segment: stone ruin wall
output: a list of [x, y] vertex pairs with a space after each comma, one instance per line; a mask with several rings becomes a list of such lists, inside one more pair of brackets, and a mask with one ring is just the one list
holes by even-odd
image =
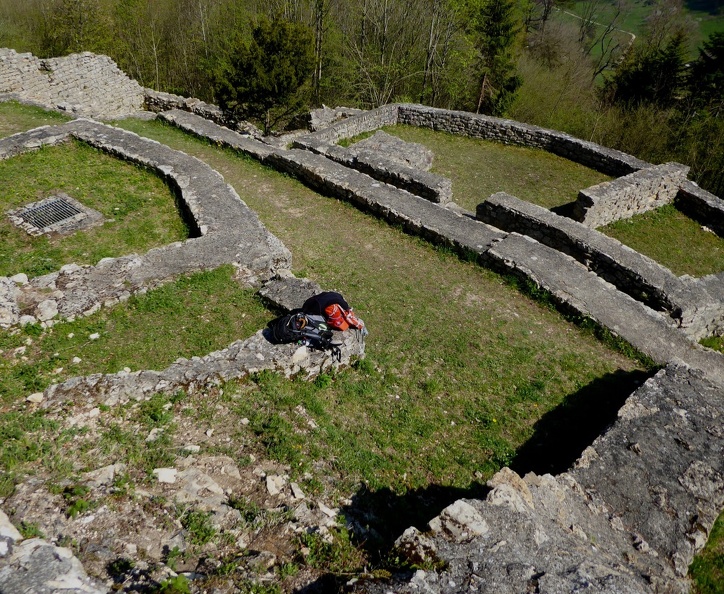
[[703, 281], [689, 277], [678, 277], [665, 267], [614, 239], [567, 217], [560, 216], [542, 207], [499, 192], [477, 206], [477, 218], [500, 229], [527, 235], [548, 246], [568, 254], [622, 291], [669, 317], [672, 323], [696, 341], [708, 336], [722, 334], [724, 330], [724, 303], [715, 290], [711, 295], [707, 290], [707, 285], [721, 284], [721, 279], [714, 275]]
[[[534, 590], [567, 591], [580, 586], [603, 592], [687, 592], [686, 570], [694, 554], [703, 546], [714, 520], [724, 504], [723, 414], [724, 358], [689, 341], [658, 314], [577, 263], [573, 258], [528, 236], [503, 231], [387, 185], [309, 151], [274, 149], [179, 111], [163, 117], [185, 129], [246, 152], [265, 163], [291, 173], [327, 195], [338, 196], [426, 238], [477, 256], [483, 264], [528, 279], [548, 292], [557, 303], [610, 329], [657, 362], [670, 365], [629, 398], [613, 428], [586, 450], [574, 469], [557, 477], [528, 475], [522, 478], [505, 468], [490, 481], [491, 492], [484, 501], [459, 501], [430, 523], [428, 535], [407, 531], [399, 541], [400, 550], [412, 556], [427, 555], [447, 561], [444, 572], [416, 571], [412, 580], [395, 585], [395, 591], [455, 592], [465, 585], [486, 592]], [[503, 141], [538, 146], [557, 153], [573, 146], [574, 160], [591, 159], [596, 145], [514, 122], [414, 106], [394, 106], [370, 117], [338, 128], [324, 142], [344, 133], [357, 134], [376, 120], [388, 123], [395, 111], [412, 123], [414, 113], [433, 128], [453, 130], [453, 124], [476, 135], [499, 135]], [[598, 146], [602, 167], [636, 170], [649, 165]], [[722, 215], [721, 200], [686, 183], [685, 191]], [[81, 386], [71, 384], [50, 388], [48, 403]], [[389, 584], [359, 584], [358, 591], [388, 591]], [[214, 368], [214, 358], [194, 362], [201, 372], [207, 366]], [[112, 393], [127, 380], [121, 376], [107, 384]], [[0, 540], [14, 544], [3, 528]], [[92, 389], [102, 378], [93, 378], [86, 389]], [[552, 139], [561, 141], [559, 147], [551, 148]], [[127, 384], [137, 387], [140, 375]]]
[[0, 48], [0, 94], [8, 94], [20, 100], [41, 105], [79, 116], [112, 118], [123, 117], [143, 109], [144, 93], [141, 86], [122, 72], [111, 58], [86, 52], [58, 58], [40, 59], [29, 53], [18, 53], [13, 50]]
[[667, 163], [647, 167], [628, 175], [581, 190], [573, 208], [572, 218], [592, 228], [601, 227], [613, 222], [646, 212], [674, 202], [686, 180], [690, 168], [677, 163]]

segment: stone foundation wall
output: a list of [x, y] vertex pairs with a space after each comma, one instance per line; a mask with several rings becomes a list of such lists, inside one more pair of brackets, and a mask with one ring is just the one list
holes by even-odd
[[604, 182], [580, 191], [573, 210], [572, 218], [592, 228], [599, 227], [618, 220], [628, 218], [673, 202], [682, 187], [686, 182], [689, 167], [676, 163], [668, 163], [660, 165], [652, 166], [608, 182]]
[[0, 49], [0, 94], [9, 93], [22, 100], [40, 104], [48, 108], [61, 110], [76, 115], [111, 119], [130, 115], [142, 109], [144, 98], [143, 89], [137, 82], [128, 78], [109, 57], [86, 52], [59, 58], [40, 59], [28, 53], [19, 53], [9, 49]]
[[486, 201], [478, 205], [476, 218], [503, 230], [523, 234], [571, 256], [617, 288], [649, 306], [668, 315], [673, 323], [694, 340], [720, 333], [724, 328], [724, 303], [719, 297], [710, 295], [702, 284], [691, 279], [681, 279], [660, 264], [613, 239], [582, 224], [501, 192], [493, 195]]
[[691, 218], [695, 220], [721, 237], [724, 237], [724, 200], [704, 190], [693, 182], [687, 180], [680, 187], [675, 200], [676, 207]]
[[398, 108], [398, 123], [448, 132], [453, 134], [485, 139], [503, 143], [542, 149], [587, 166], [598, 171], [614, 176], [625, 175], [650, 165], [630, 155], [570, 136], [564, 133], [514, 121], [465, 112], [445, 110], [410, 104], [400, 104]]
[[182, 206], [187, 211], [193, 238], [153, 249], [145, 254], [103, 259], [94, 266], [65, 265], [60, 271], [28, 280], [23, 274], [9, 279], [0, 277], [0, 327], [38, 322], [49, 328], [59, 318], [72, 319], [81, 315], [90, 315], [103, 306], [111, 306], [139, 291], [144, 291], [181, 275], [230, 263], [254, 277], [268, 278], [278, 271], [291, 268], [291, 255], [284, 245], [262, 225], [255, 213], [249, 209], [220, 175], [199, 160], [132, 133], [86, 120], [76, 120], [60, 126], [44, 127], [0, 140], [0, 160], [48, 145], [57, 144], [73, 137], [111, 154], [149, 168], [165, 179], [178, 195]]
[[337, 122], [326, 128], [297, 139], [296, 143], [300, 148], [304, 148], [307, 141], [314, 143], [336, 144], [341, 139], [353, 137], [362, 133], [376, 130], [385, 126], [397, 124], [398, 115], [398, 105], [391, 104], [350, 117]]

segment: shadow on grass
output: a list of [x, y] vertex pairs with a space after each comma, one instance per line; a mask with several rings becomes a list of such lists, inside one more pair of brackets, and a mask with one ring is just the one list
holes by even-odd
[[593, 381], [565, 398], [562, 404], [544, 415], [535, 425], [534, 435], [518, 450], [510, 467], [522, 476], [529, 472], [557, 474], [568, 470], [585, 449], [615, 421], [619, 410], [629, 395], [650, 377], [652, 373], [638, 370], [628, 371], [617, 370]]
[[[568, 470], [585, 449], [615, 421], [619, 410], [629, 395], [653, 374], [641, 370], [630, 371], [619, 370], [597, 379], [568, 396], [560, 406], [546, 414], [536, 423], [534, 435], [518, 451], [510, 467], [522, 476], [528, 472], [557, 474]], [[490, 490], [485, 485], [473, 483], [467, 488], [458, 488], [435, 485], [409, 491], [400, 495], [387, 488], [372, 492], [363, 487], [353, 496], [351, 504], [341, 510], [351, 529], [353, 544], [364, 550], [371, 567], [390, 570], [399, 578], [404, 579], [404, 568], [394, 556], [393, 543], [410, 525], [426, 532], [428, 522], [440, 513], [444, 508], [461, 498], [484, 498]], [[301, 591], [308, 593], [341, 591], [349, 576], [343, 577], [327, 573]]]

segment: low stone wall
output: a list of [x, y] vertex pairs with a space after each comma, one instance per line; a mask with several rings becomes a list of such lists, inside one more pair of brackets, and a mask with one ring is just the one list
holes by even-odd
[[724, 302], [711, 296], [702, 284], [681, 279], [660, 264], [622, 244], [618, 241], [568, 218], [557, 215], [546, 209], [501, 192], [494, 195], [477, 207], [477, 218], [500, 229], [527, 235], [548, 246], [570, 255], [619, 289], [658, 311], [665, 312], [693, 341], [718, 333], [724, 328]]
[[686, 180], [680, 187], [677, 195], [675, 201], [677, 208], [691, 218], [695, 220], [721, 237], [724, 237], [724, 200], [699, 187], [696, 183]]
[[109, 306], [127, 299], [133, 294], [190, 272], [215, 268], [228, 262], [245, 271], [247, 276], [265, 278], [291, 266], [291, 255], [284, 245], [263, 226], [254, 212], [248, 208], [221, 176], [199, 160], [132, 133], [86, 120], [77, 120], [58, 126], [40, 128], [0, 140], [0, 160], [47, 145], [57, 144], [73, 137], [119, 157], [149, 168], [166, 180], [176, 192], [183, 210], [187, 211], [193, 238], [151, 250], [145, 254], [102, 259], [96, 266], [67, 265], [57, 272], [28, 280], [22, 275], [0, 281], [0, 324], [4, 327], [38, 321], [50, 327], [58, 317], [69, 319], [93, 313], [103, 306]]
[[[247, 339], [236, 341], [226, 348], [201, 357], [181, 358], [162, 371], [146, 370], [113, 374], [101, 374], [72, 378], [62, 383], [49, 386], [42, 395], [41, 404], [43, 408], [56, 410], [62, 407], [66, 399], [82, 396], [86, 400], [113, 406], [131, 400], [143, 400], [159, 392], [171, 392], [181, 389], [190, 392], [266, 370], [281, 373], [288, 377], [301, 373], [311, 378], [326, 370], [349, 364], [352, 358], [364, 357], [365, 343], [363, 333], [353, 329], [343, 332], [335, 332], [335, 341], [340, 344], [340, 357], [336, 358], [332, 353], [294, 344], [272, 344], [269, 329], [263, 329]], [[318, 285], [305, 279], [297, 279], [287, 272], [265, 284], [258, 292], [273, 309], [283, 311], [300, 308], [306, 299], [322, 291]]]
[[112, 119], [126, 116], [143, 109], [144, 94], [141, 85], [126, 76], [109, 57], [86, 52], [58, 58], [40, 59], [28, 53], [18, 53], [10, 49], [0, 49], [0, 94], [9, 93], [22, 100], [39, 104], [51, 109], [57, 109], [76, 115]]
[[475, 254], [480, 262], [503, 273], [518, 276], [548, 291], [559, 306], [575, 315], [588, 317], [621, 337], [659, 364], [678, 361], [703, 370], [718, 381], [724, 382], [724, 358], [721, 354], [707, 350], [694, 343], [659, 314], [613, 286], [569, 256], [527, 237], [514, 233], [507, 233], [391, 186], [379, 182], [369, 176], [310, 151], [278, 149], [271, 151], [265, 145], [240, 136], [191, 114], [175, 114], [173, 120], [185, 129], [200, 135], [214, 129], [212, 139], [246, 153], [277, 169], [293, 175], [320, 193], [352, 202], [357, 206], [432, 242], [450, 247], [467, 256]]
[[564, 133], [514, 121], [466, 112], [445, 110], [418, 105], [402, 104], [398, 106], [398, 123], [448, 132], [453, 134], [485, 139], [503, 143], [542, 149], [587, 166], [598, 171], [614, 176], [625, 175], [642, 168], [649, 166], [649, 164], [625, 153], [576, 138]]
[[[616, 288], [570, 256], [519, 233], [507, 233], [387, 185], [312, 152], [300, 150], [263, 150], [229, 131], [217, 130], [212, 138], [263, 160], [267, 164], [294, 175], [319, 192], [349, 201], [417, 235], [475, 257], [487, 266], [518, 277], [547, 291], [558, 306], [578, 316], [590, 318], [660, 364], [672, 362], [690, 367], [672, 367], [657, 377], [658, 383], [645, 399], [632, 398], [622, 412], [621, 434], [602, 436], [581, 460], [579, 468], [595, 469], [577, 476], [571, 472], [557, 477], [529, 475], [522, 479], [510, 471], [502, 471], [489, 483], [493, 490], [486, 501], [460, 501], [431, 523], [432, 539], [412, 532], [400, 542], [402, 549], [432, 553], [448, 564], [444, 573], [418, 571], [412, 581], [392, 584], [395, 592], [451, 592], [465, 583], [486, 592], [519, 591], [540, 587], [548, 591], [569, 591], [581, 585], [629, 592], [686, 591], [685, 566], [703, 545], [722, 504], [721, 432], [715, 429], [724, 392], [724, 356], [693, 343], [655, 311]], [[218, 128], [187, 113], [176, 121], [194, 132]], [[685, 526], [693, 507], [698, 505], [701, 492], [704, 497], [703, 522]], [[652, 478], [643, 489], [632, 489], [630, 473]], [[646, 526], [654, 504], [664, 511], [651, 531]], [[363, 584], [361, 591], [387, 592], [391, 584]], [[641, 458], [641, 462], [620, 470], [618, 459]], [[717, 439], [700, 450], [698, 446], [714, 430]], [[670, 455], [674, 461], [671, 473], [660, 467]], [[706, 402], [699, 425], [699, 398]], [[607, 498], [596, 496], [599, 480]], [[665, 438], [658, 434], [661, 427], [667, 428]]]
[[[308, 144], [303, 148], [324, 156], [347, 167], [353, 168], [367, 174], [377, 180], [405, 190], [435, 203], [446, 204], [452, 200], [452, 183], [450, 179], [436, 174], [392, 163], [382, 157], [374, 159], [369, 156], [354, 155], [349, 150], [336, 145], [318, 144], [313, 145]], [[298, 146], [295, 142], [293, 146]]]
[[580, 191], [573, 209], [572, 218], [592, 228], [599, 227], [618, 220], [628, 218], [673, 202], [682, 186], [686, 181], [689, 167], [676, 163], [668, 163], [660, 165], [652, 166], [608, 182], [604, 182]]
[[308, 135], [296, 139], [296, 145], [301, 148], [306, 148], [306, 141], [317, 145], [318, 143], [335, 144], [341, 139], [353, 137], [362, 133], [376, 130], [385, 126], [397, 124], [398, 115], [398, 105], [391, 104], [350, 117], [337, 122], [328, 127]]

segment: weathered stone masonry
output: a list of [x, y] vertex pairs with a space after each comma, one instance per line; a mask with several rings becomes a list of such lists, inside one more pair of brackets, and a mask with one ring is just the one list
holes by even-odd
[[[193, 238], [151, 250], [145, 254], [102, 259], [96, 266], [66, 265], [58, 272], [36, 278], [18, 285], [6, 279], [0, 283], [0, 323], [5, 327], [20, 323], [22, 315], [26, 315], [25, 323], [38, 320], [49, 326], [56, 315], [68, 319], [92, 313], [104, 305], [112, 305], [136, 292], [147, 289], [185, 273], [214, 268], [226, 263], [249, 270], [249, 274], [267, 278], [291, 266], [291, 255], [281, 242], [269, 232], [220, 175], [199, 160], [132, 133], [86, 120], [77, 120], [60, 126], [44, 127], [0, 140], [0, 159], [5, 159], [41, 146], [58, 144], [72, 137], [120, 157], [154, 170], [176, 190], [183, 207], [189, 211]], [[40, 311], [56, 312], [49, 317]]]
[[[394, 583], [395, 592], [456, 592], [474, 587], [482, 592], [567, 591], [584, 587], [601, 592], [687, 592], [686, 567], [703, 543], [724, 500], [721, 432], [717, 427], [723, 413], [724, 357], [693, 344], [661, 315], [621, 291], [566, 254], [517, 233], [504, 232], [387, 185], [315, 154], [301, 151], [267, 150], [187, 114], [174, 111], [162, 116], [186, 130], [242, 150], [268, 164], [295, 175], [320, 192], [342, 198], [426, 238], [468, 252], [476, 252], [483, 263], [507, 273], [517, 274], [547, 290], [564, 309], [592, 318], [659, 362], [686, 362], [689, 368], [704, 370], [709, 379], [684, 367], [670, 366], [629, 398], [618, 425], [623, 436], [632, 434], [628, 419], [636, 419], [640, 432], [635, 442], [605, 434], [589, 449], [579, 463], [580, 468], [598, 468], [597, 480], [609, 484], [624, 456], [640, 456], [642, 466], [634, 470], [652, 479], [642, 490], [631, 490], [631, 480], [614, 481], [609, 495], [599, 496], [592, 472], [583, 481], [573, 472], [556, 477], [528, 475], [524, 479], [505, 469], [491, 480], [492, 492], [485, 501], [457, 502], [430, 524], [431, 539], [413, 531], [400, 539], [400, 548], [419, 559], [421, 549], [449, 563], [444, 573], [419, 571], [411, 582]], [[658, 401], [661, 394], [671, 394], [670, 419], [685, 417], [690, 436], [682, 438], [681, 428], [675, 426], [665, 439], [661, 430], [668, 422], [639, 413], [641, 398]], [[665, 510], [659, 532], [668, 536], [666, 542], [646, 530], [647, 517], [636, 513], [653, 505]], [[589, 233], [593, 257], [604, 261], [612, 247], [604, 246], [596, 256], [595, 232], [571, 221], [581, 235]], [[671, 447], [689, 453], [673, 473], [659, 468], [673, 453]], [[694, 420], [694, 409], [705, 396], [710, 406], [701, 412], [706, 428]], [[658, 274], [678, 286], [680, 282], [652, 262], [650, 275]], [[389, 584], [363, 584], [358, 591], [387, 592]], [[631, 253], [632, 268], [644, 266], [645, 258]], [[624, 507], [618, 497], [626, 493], [629, 501]], [[707, 442], [705, 450], [689, 445]]]
[[713, 278], [703, 282], [689, 277], [677, 277], [671, 271], [649, 258], [638, 253], [614, 239], [568, 218], [560, 216], [544, 208], [500, 192], [478, 205], [477, 218], [500, 229], [526, 235], [550, 247], [568, 254], [622, 291], [651, 307], [669, 316], [672, 322], [694, 340], [720, 333], [724, 328], [724, 304], [716, 291], [711, 295], [707, 290], [707, 284], [714, 287]]
[[[391, 585], [395, 591], [440, 593], [474, 590], [482, 592], [563, 592], [583, 589], [594, 592], [687, 592], [686, 571], [693, 556], [703, 545], [714, 520], [724, 504], [724, 432], [724, 365], [722, 356], [692, 343], [663, 316], [590, 270], [597, 267], [603, 276], [633, 278], [644, 268], [640, 286], [667, 289], [655, 298], [667, 312], [678, 307], [683, 289], [664, 271], [629, 253], [618, 262], [616, 250], [578, 227], [558, 224], [537, 213], [524, 213], [521, 231], [571, 245], [571, 251], [587, 265], [528, 236], [498, 229], [425, 200], [309, 151], [276, 149], [184, 112], [172, 112], [162, 117], [187, 130], [251, 154], [265, 163], [294, 174], [322, 193], [340, 197], [426, 238], [477, 256], [485, 265], [519, 276], [547, 290], [559, 306], [599, 322], [666, 367], [627, 400], [615, 425], [586, 449], [574, 468], [558, 476], [519, 476], [505, 468], [488, 482], [492, 490], [485, 500], [460, 500], [431, 522], [427, 536], [410, 529], [399, 541], [401, 551], [435, 557], [448, 563], [442, 572], [417, 571], [412, 580]], [[545, 148], [562, 155], [569, 149], [575, 160], [588, 159], [623, 175], [649, 166], [633, 158], [571, 137], [510, 121], [414, 106], [391, 106], [331, 130], [323, 142], [358, 133], [375, 121], [388, 123], [396, 113], [397, 121]], [[75, 386], [67, 383], [48, 391], [47, 406], [59, 405], [74, 389], [108, 402], [136, 397], [167, 378], [154, 371], [127, 375], [79, 378]], [[175, 364], [163, 373], [168, 377], [214, 382], [225, 379], [227, 365], [249, 356], [265, 365], [255, 352], [255, 336], [242, 348], [236, 344], [215, 355]], [[720, 281], [701, 278], [702, 288], [718, 306], [724, 297]], [[718, 200], [684, 182], [685, 191], [717, 210]], [[364, 583], [357, 586], [358, 591], [387, 592], [391, 584]], [[617, 262], [604, 264], [612, 251]], [[631, 290], [644, 300], [642, 287]]]
[[9, 94], [20, 100], [36, 103], [77, 116], [114, 118], [126, 116], [143, 109], [144, 93], [140, 85], [126, 76], [109, 57], [85, 52], [60, 58], [40, 59], [28, 53], [19, 54], [13, 50], [0, 48], [0, 95]]

